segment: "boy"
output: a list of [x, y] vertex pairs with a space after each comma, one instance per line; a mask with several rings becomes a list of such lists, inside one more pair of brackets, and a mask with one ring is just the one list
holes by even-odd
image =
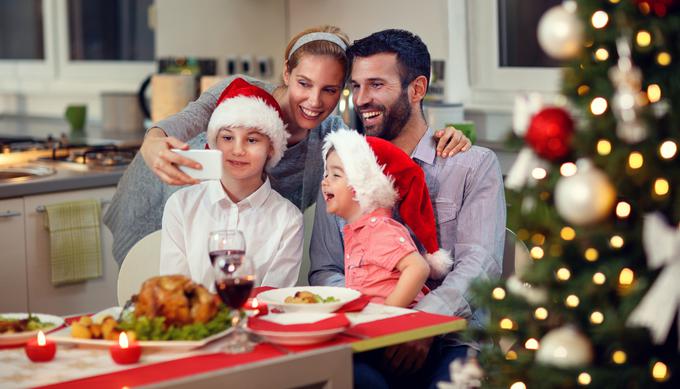
[[171, 196], [165, 207], [162, 223], [160, 274], [184, 274], [214, 291], [214, 275], [208, 253], [208, 234], [214, 230], [236, 229], [242, 232], [246, 241], [246, 255], [253, 259], [256, 269], [256, 286], [290, 287], [297, 281], [302, 255], [303, 235], [302, 214], [295, 206], [272, 189], [265, 171], [275, 166], [284, 153], [288, 136], [282, 118], [281, 110], [275, 99], [264, 90], [237, 78], [222, 93], [208, 125], [207, 136], [209, 148], [223, 151], [223, 174], [220, 181], [207, 181], [182, 189]]
[[[401, 150], [387, 141], [372, 137], [365, 137], [353, 130], [339, 130], [328, 135], [324, 140], [323, 155], [326, 163], [322, 189], [328, 212], [342, 217], [347, 223], [343, 231], [345, 254], [345, 279], [346, 285], [372, 297], [372, 301], [392, 305], [406, 307], [420, 300], [423, 295], [423, 287], [428, 275], [436, 279], [442, 277], [449, 271], [452, 261], [449, 253], [438, 246], [433, 212], [422, 170]], [[400, 217], [409, 225], [428, 252], [424, 258], [419, 253], [407, 229], [392, 218], [392, 208], [398, 199], [402, 200], [399, 209]]]

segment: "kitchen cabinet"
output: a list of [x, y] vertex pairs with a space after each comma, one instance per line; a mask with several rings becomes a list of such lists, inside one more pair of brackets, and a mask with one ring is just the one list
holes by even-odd
[[28, 308], [28, 301], [26, 271], [26, 253], [24, 205], [22, 197], [0, 200], [0, 264], [1, 268], [0, 275], [0, 312], [26, 312]]
[[[19, 312], [29, 310], [36, 312], [63, 315], [96, 311], [116, 305], [116, 287], [118, 267], [112, 256], [112, 235], [104, 225], [100, 224], [103, 273], [102, 277], [68, 285], [54, 286], [51, 281], [50, 246], [49, 232], [45, 225], [44, 206], [67, 201], [94, 199], [102, 201], [102, 216], [115, 191], [115, 187], [108, 187], [34, 195], [0, 201], [0, 213], [12, 205], [22, 216], [11, 217], [4, 221], [0, 221], [0, 242], [3, 248], [3, 271], [0, 280], [11, 280], [15, 286], [0, 285], [0, 294], [2, 301], [2, 310], [6, 311], [5, 305], [13, 304]], [[7, 271], [6, 259], [7, 248], [11, 249], [16, 246], [23, 246], [23, 251], [12, 252], [11, 268]]]
[[102, 224], [100, 225], [103, 273], [102, 277], [72, 284], [57, 286], [52, 285], [50, 278], [49, 231], [44, 227], [45, 213], [38, 211], [39, 207], [61, 202], [90, 199], [97, 199], [103, 202], [102, 207], [102, 216], [115, 192], [115, 187], [100, 188], [30, 196], [24, 197], [24, 205], [26, 212], [26, 247], [27, 267], [28, 301], [30, 309], [34, 311], [60, 315], [97, 311], [112, 306], [116, 305], [116, 290], [118, 267], [112, 256], [112, 237], [110, 231]]

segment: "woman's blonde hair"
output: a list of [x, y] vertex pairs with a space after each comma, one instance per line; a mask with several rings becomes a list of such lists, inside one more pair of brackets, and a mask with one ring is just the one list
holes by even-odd
[[349, 62], [345, 50], [335, 43], [324, 40], [314, 40], [304, 44], [291, 53], [291, 51], [296, 42], [303, 36], [315, 32], [322, 32], [334, 34], [349, 46], [349, 37], [338, 27], [328, 25], [324, 25], [306, 29], [293, 37], [289, 42], [286, 48], [284, 58], [287, 59], [286, 66], [286, 71], [291, 72], [299, 63], [302, 58], [306, 55], [325, 55], [330, 56], [338, 61], [343, 66], [344, 72], [344, 76], [343, 81], [347, 77], [349, 69]]

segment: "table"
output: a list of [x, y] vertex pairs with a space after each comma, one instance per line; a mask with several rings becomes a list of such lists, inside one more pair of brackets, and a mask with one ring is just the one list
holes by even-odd
[[[113, 388], [146, 386], [175, 388], [188, 386], [201, 388], [224, 387], [225, 383], [242, 383], [249, 388], [326, 387], [343, 388], [352, 386], [352, 354], [464, 329], [466, 324], [464, 319], [414, 311], [402, 315], [354, 325], [346, 332], [323, 344], [304, 346], [275, 346], [265, 343], [258, 345], [254, 351], [248, 354], [234, 355], [210, 352], [211, 344], [203, 350], [173, 359], [78, 379], [65, 379], [44, 387], [55, 388]], [[76, 353], [61, 346], [57, 355], [70, 353]], [[50, 363], [39, 366], [49, 369]], [[109, 358], [100, 353], [99, 358]], [[0, 350], [0, 360], [4, 356]], [[28, 381], [27, 385], [36, 386]], [[216, 343], [213, 348], [220, 346]]]

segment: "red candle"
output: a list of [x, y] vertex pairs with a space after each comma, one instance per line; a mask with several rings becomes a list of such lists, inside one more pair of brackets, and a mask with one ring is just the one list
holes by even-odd
[[131, 364], [135, 363], [140, 359], [141, 353], [141, 348], [135, 341], [129, 342], [127, 336], [125, 332], [121, 332], [119, 336], [119, 345], [112, 345], [110, 348], [110, 353], [112, 358], [116, 363], [121, 364]]
[[46, 339], [44, 333], [40, 330], [36, 339], [32, 339], [27, 342], [25, 349], [26, 354], [31, 361], [36, 362], [45, 362], [49, 361], [53, 359], [56, 353], [56, 345], [53, 341]]
[[267, 314], [268, 310], [267, 305], [261, 302], [259, 302], [257, 298], [249, 298], [244, 305], [243, 309], [247, 311], [248, 314], [256, 316], [263, 315]]

